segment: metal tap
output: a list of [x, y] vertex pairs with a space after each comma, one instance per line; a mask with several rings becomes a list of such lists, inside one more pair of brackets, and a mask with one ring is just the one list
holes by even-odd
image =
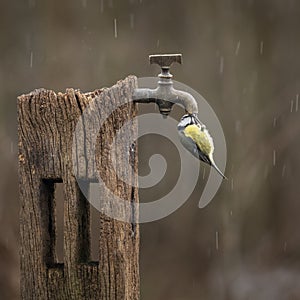
[[198, 114], [198, 108], [197, 103], [195, 99], [192, 95], [188, 93], [183, 91], [177, 90], [173, 87], [172, 74], [169, 73], [172, 63], [176, 62], [182, 64], [182, 54], [160, 54], [156, 55], [150, 55], [149, 58], [150, 64], [158, 64], [161, 68], [161, 72], [158, 76], [159, 78], [158, 82], [158, 86], [156, 89], [142, 88], [138, 88], [134, 91], [133, 98], [134, 102], [143, 103], [155, 103], [158, 105], [160, 113], [166, 118], [170, 113], [172, 109], [172, 106], [176, 103], [183, 105], [187, 114]]

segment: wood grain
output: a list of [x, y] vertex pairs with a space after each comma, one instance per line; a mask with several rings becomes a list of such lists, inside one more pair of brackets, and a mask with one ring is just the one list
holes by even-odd
[[[95, 179], [96, 173], [101, 175], [109, 189], [126, 201], [138, 202], [138, 190], [131, 185], [137, 183], [137, 144], [129, 145], [134, 154], [129, 165], [123, 163], [119, 153], [112, 153], [113, 137], [126, 121], [131, 120], [136, 114], [136, 107], [130, 100], [134, 89], [138, 86], [135, 77], [129, 76], [112, 87], [85, 94], [73, 89], [67, 89], [66, 93], [56, 93], [50, 90], [40, 89], [18, 97], [19, 168], [20, 218], [21, 256], [21, 299], [139, 299], [139, 235], [138, 226], [125, 222], [118, 221], [100, 213], [99, 244], [99, 260], [95, 262], [90, 261], [90, 223], [89, 204], [79, 188], [75, 175], [81, 174], [83, 179], [88, 182]], [[106, 120], [97, 137], [91, 136], [87, 139], [79, 136], [75, 143], [86, 142], [87, 152], [90, 139], [97, 138], [96, 163], [88, 159], [77, 162], [78, 174], [74, 174], [72, 156], [73, 135], [77, 121], [94, 98], [99, 105], [96, 118], [108, 112], [111, 105], [122, 104]], [[55, 184], [62, 182], [64, 189], [64, 263], [58, 263], [55, 251], [56, 231], [56, 200], [54, 196]], [[137, 135], [137, 124], [134, 122], [130, 131], [119, 139], [118, 143], [127, 143]], [[113, 165], [127, 176], [127, 183], [120, 180], [113, 169]], [[112, 165], [112, 156], [117, 157]], [[137, 218], [137, 212], [133, 211], [134, 217]], [[106, 198], [105, 192], [101, 197]]]

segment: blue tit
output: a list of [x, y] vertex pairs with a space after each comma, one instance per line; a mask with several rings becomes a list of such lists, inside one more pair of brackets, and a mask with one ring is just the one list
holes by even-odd
[[213, 158], [214, 147], [213, 140], [208, 131], [203, 123], [201, 123], [197, 116], [193, 114], [185, 114], [181, 119], [178, 125], [178, 130], [181, 142], [185, 148], [193, 154], [197, 158], [213, 167], [224, 179], [228, 179], [224, 175], [219, 169], [216, 165]]

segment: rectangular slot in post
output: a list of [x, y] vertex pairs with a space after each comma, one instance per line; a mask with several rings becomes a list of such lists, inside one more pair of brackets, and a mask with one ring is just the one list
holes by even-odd
[[90, 205], [91, 230], [91, 261], [94, 262], [98, 262], [99, 260], [99, 247], [100, 227], [100, 214], [98, 210], [92, 205]]
[[[58, 197], [57, 190], [59, 191], [63, 189], [62, 179], [42, 179], [41, 183], [40, 194], [40, 204], [42, 224], [42, 233], [43, 255], [46, 265], [51, 266], [58, 264], [63, 262], [63, 245], [61, 245], [61, 241], [63, 238], [63, 228], [59, 225], [61, 225], [61, 221], [57, 217], [57, 208], [59, 207], [60, 214], [63, 213], [63, 206], [61, 210], [61, 203], [63, 203], [63, 196]], [[62, 251], [57, 251], [57, 244], [62, 247]], [[57, 232], [59, 228], [60, 233]], [[57, 238], [59, 237], [59, 243]]]
[[[78, 196], [80, 208], [77, 212], [81, 215], [80, 219], [81, 223], [79, 227], [81, 229], [79, 235], [81, 243], [80, 246], [81, 251], [80, 260], [81, 263], [98, 263], [99, 259], [99, 251], [100, 219], [100, 215], [97, 209], [93, 205], [94, 200], [95, 202], [95, 197], [98, 197], [99, 191], [98, 186], [98, 182], [92, 179], [79, 179], [78, 184], [79, 196]], [[85, 198], [85, 194], [89, 199], [89, 200]]]
[[90, 205], [84, 194], [81, 189], [81, 187], [84, 191], [88, 190], [89, 185], [88, 181], [80, 181], [79, 186], [77, 183], [77, 198], [78, 204], [77, 202], [78, 208], [77, 212], [78, 224], [78, 243], [77, 245], [79, 249], [78, 253], [79, 255], [78, 257], [79, 263], [88, 263], [90, 259]]
[[[90, 180], [89, 183], [89, 187], [90, 209], [90, 217], [91, 239], [91, 262], [96, 263], [98, 263], [99, 259], [99, 251], [100, 243], [99, 245], [100, 231], [100, 218], [99, 207], [100, 197], [99, 184], [98, 180], [94, 179], [96, 180]], [[98, 209], [96, 208], [97, 206], [98, 204]]]
[[64, 187], [62, 182], [55, 182], [54, 187], [54, 194], [55, 212], [54, 210], [55, 218], [55, 232], [56, 236], [55, 251], [55, 263], [59, 264], [64, 262]]

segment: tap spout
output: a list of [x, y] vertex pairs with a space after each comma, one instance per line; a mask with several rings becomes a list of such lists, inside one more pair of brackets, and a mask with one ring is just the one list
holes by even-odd
[[186, 92], [174, 89], [173, 86], [159, 86], [155, 89], [143, 88], [139, 88], [134, 91], [133, 98], [134, 102], [143, 103], [155, 103], [158, 105], [160, 113], [164, 116], [168, 116], [171, 112], [172, 108], [175, 103], [183, 106], [187, 114], [198, 114], [198, 108], [197, 103], [194, 97], [190, 94]]
[[174, 102], [182, 105], [187, 113], [190, 114], [198, 114], [198, 107], [197, 103], [195, 99], [191, 94], [184, 91], [173, 89], [172, 93], [174, 94], [175, 98]]

